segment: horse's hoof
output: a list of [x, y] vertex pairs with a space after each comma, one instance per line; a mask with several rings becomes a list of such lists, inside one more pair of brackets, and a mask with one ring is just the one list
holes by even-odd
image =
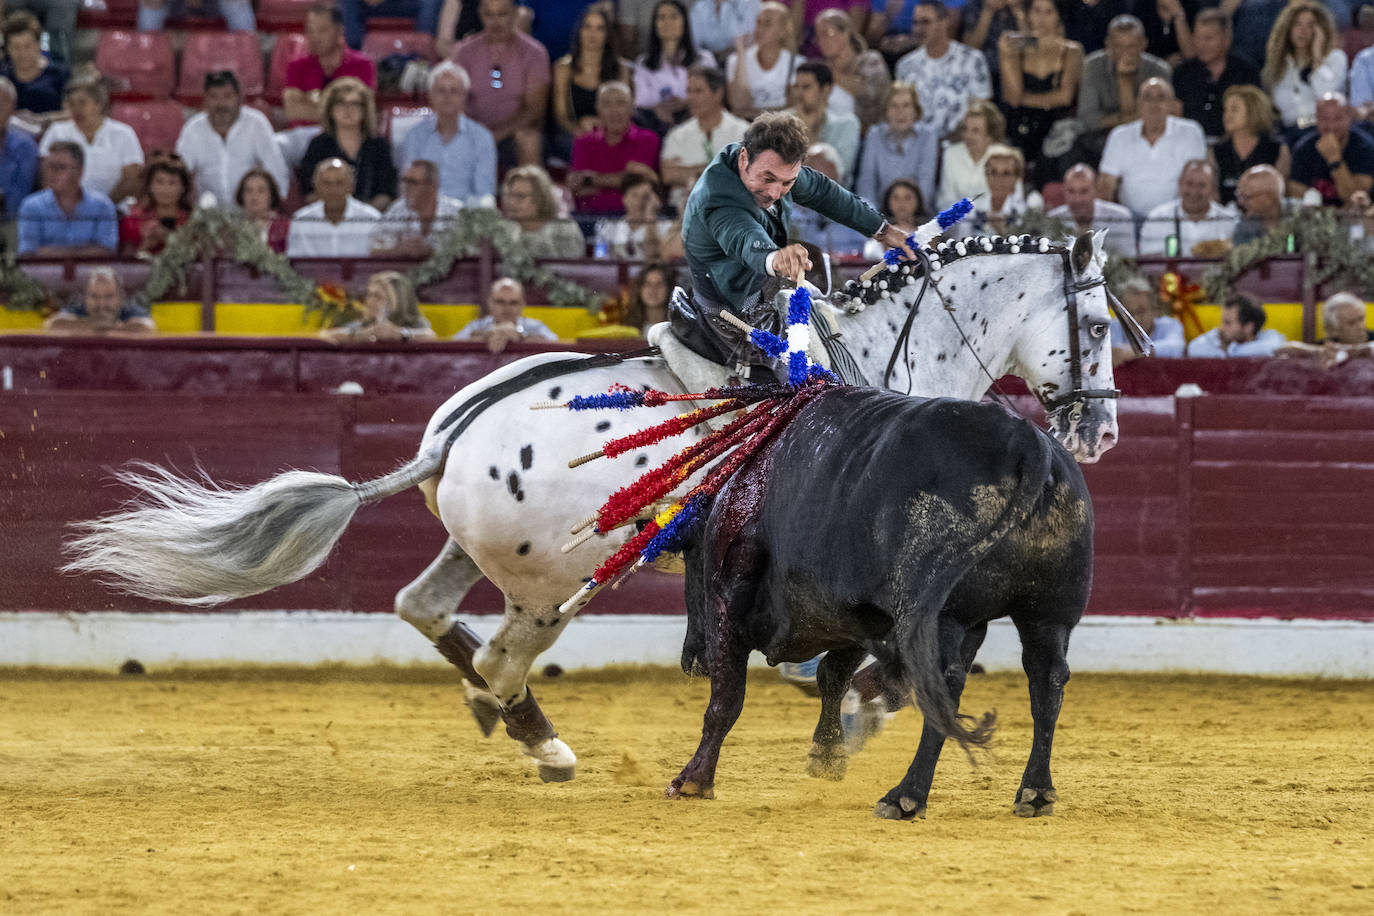
[[838, 749], [824, 748], [814, 745], [808, 759], [806, 770], [808, 776], [837, 781], [844, 779], [847, 771], [847, 756]]
[[697, 782], [690, 780], [679, 782], [675, 780], [665, 791], [665, 798], [687, 798], [714, 799], [714, 791], [713, 786], [701, 787]]
[[910, 797], [901, 796], [894, 805], [887, 797], [879, 801], [875, 807], [874, 816], [884, 819], [897, 820], [905, 820], [924, 819], [926, 814], [926, 808]]
[[539, 777], [545, 783], [559, 783], [572, 781], [575, 776], [575, 766], [559, 766], [540, 764], [538, 768]]
[[1019, 793], [1013, 810], [1016, 815], [1022, 817], [1030, 817], [1051, 816], [1054, 812], [1054, 804], [1057, 800], [1057, 791], [1052, 787], [1045, 789], [1038, 789], [1030, 787], [1022, 787]]

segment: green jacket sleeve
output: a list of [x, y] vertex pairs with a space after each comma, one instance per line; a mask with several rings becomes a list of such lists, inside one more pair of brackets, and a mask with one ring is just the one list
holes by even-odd
[[704, 214], [708, 228], [724, 252], [742, 262], [757, 274], [766, 273], [766, 257], [778, 247], [759, 223], [751, 218], [738, 207], [726, 206], [708, 208]]
[[880, 214], [867, 202], [819, 172], [804, 165], [792, 190], [792, 198], [795, 203], [813, 210], [831, 220], [870, 237], [880, 229], [884, 221]]

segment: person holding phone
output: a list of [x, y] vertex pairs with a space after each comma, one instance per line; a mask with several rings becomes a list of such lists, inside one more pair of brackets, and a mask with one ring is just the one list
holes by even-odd
[[151, 256], [161, 252], [172, 232], [189, 220], [192, 211], [190, 174], [181, 158], [175, 154], [155, 152], [144, 170], [141, 190], [137, 205], [120, 221], [119, 236], [121, 254]]

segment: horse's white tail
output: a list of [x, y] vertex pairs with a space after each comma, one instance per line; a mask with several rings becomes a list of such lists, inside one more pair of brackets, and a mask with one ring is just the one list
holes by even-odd
[[339, 476], [292, 470], [248, 488], [222, 488], [207, 480], [205, 484], [179, 477], [156, 465], [142, 463], [117, 475], [117, 480], [139, 492], [125, 511], [75, 526], [79, 536], [66, 545], [71, 558], [63, 572], [101, 575], [111, 587], [145, 598], [191, 605], [211, 605], [259, 593], [303, 578], [322, 564], [360, 506], [380, 500], [411, 487], [438, 472], [445, 451], [431, 448], [389, 475], [355, 485]]

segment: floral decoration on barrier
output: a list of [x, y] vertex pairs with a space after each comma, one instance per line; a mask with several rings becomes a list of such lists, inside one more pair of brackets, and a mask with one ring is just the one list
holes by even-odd
[[1203, 276], [1203, 286], [1209, 302], [1223, 302], [1232, 286], [1240, 277], [1266, 260], [1295, 253], [1307, 253], [1317, 258], [1317, 268], [1309, 278], [1313, 288], [1336, 281], [1366, 297], [1374, 296], [1374, 267], [1369, 254], [1351, 240], [1348, 225], [1342, 220], [1340, 212], [1330, 208], [1305, 208], [1280, 222], [1274, 229], [1255, 241], [1237, 246]]

